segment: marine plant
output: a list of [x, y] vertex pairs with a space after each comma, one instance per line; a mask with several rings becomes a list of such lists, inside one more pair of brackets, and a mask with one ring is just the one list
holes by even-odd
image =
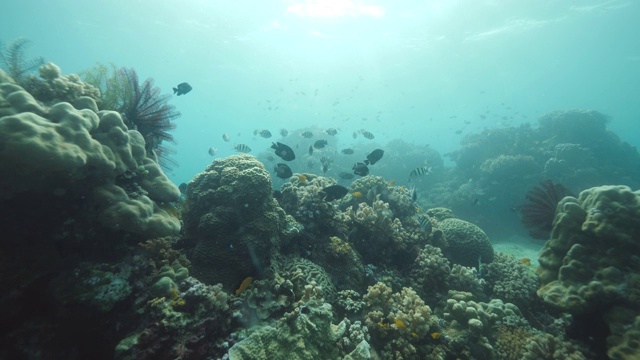
[[80, 74], [84, 81], [94, 86], [100, 90], [100, 100], [98, 104], [100, 110], [110, 110], [121, 111], [127, 100], [132, 96], [132, 90], [130, 83], [121, 70], [115, 64], [111, 63], [107, 64], [97, 63], [95, 66], [85, 71]]
[[2, 50], [0, 53], [0, 59], [2, 67], [18, 84], [22, 84], [23, 81], [28, 73], [36, 70], [44, 64], [45, 60], [41, 57], [30, 59], [25, 59], [25, 51], [30, 44], [30, 40], [23, 38], [18, 38], [11, 43], [5, 46], [2, 46]]
[[528, 191], [525, 197], [528, 201], [528, 203], [520, 207], [522, 223], [529, 229], [530, 236], [540, 239], [547, 239], [551, 231], [557, 204], [561, 200], [566, 196], [570, 196], [572, 194], [570, 190], [562, 184], [556, 183], [550, 180], [544, 180], [537, 186]]

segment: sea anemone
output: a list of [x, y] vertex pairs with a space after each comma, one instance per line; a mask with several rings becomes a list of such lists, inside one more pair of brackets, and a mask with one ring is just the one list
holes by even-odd
[[161, 166], [169, 170], [176, 165], [175, 161], [169, 159], [167, 155], [172, 152], [165, 146], [161, 146], [163, 141], [174, 142], [173, 137], [169, 132], [175, 128], [173, 121], [181, 115], [173, 105], [168, 104], [171, 95], [161, 95], [159, 88], [154, 86], [154, 82], [152, 78], [147, 79], [140, 85], [137, 74], [133, 69], [122, 68], [120, 71], [122, 75], [128, 82], [130, 96], [124, 101], [120, 110], [127, 126], [140, 132], [145, 140], [146, 144], [146, 150], [156, 156]]
[[559, 201], [566, 196], [571, 196], [572, 192], [562, 184], [554, 183], [550, 180], [544, 180], [537, 186], [528, 191], [525, 197], [529, 202], [520, 208], [521, 219], [523, 223], [529, 230], [529, 234], [534, 238], [543, 239], [547, 239], [552, 229], [556, 207]]

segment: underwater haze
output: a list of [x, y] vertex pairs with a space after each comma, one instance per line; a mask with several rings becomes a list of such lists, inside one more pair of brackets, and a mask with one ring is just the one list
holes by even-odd
[[56, 359], [375, 360], [640, 359], [640, 18], [640, 0], [184, 0], [5, 0], [0, 23], [0, 220], [0, 359]]
[[[31, 41], [30, 55], [41, 55], [60, 66], [65, 73], [78, 73], [100, 62], [135, 68], [142, 80], [149, 77], [167, 94], [180, 82], [190, 82], [193, 92], [170, 101], [181, 113], [174, 133], [177, 167], [170, 175], [176, 183], [187, 182], [211, 161], [208, 149], [216, 146], [220, 158], [234, 153], [233, 145], [245, 143], [257, 152], [268, 148], [272, 141], [252, 136], [255, 129], [269, 129], [276, 137], [280, 127], [293, 131], [304, 128], [339, 128], [338, 147], [348, 147], [363, 140], [350, 137], [353, 132], [364, 128], [373, 133], [380, 145], [397, 138], [417, 145], [427, 144], [443, 154], [456, 149], [465, 134], [487, 128], [512, 126], [531, 121], [550, 111], [579, 108], [597, 110], [611, 117], [610, 128], [633, 146], [640, 145], [636, 132], [640, 111], [640, 44], [635, 37], [640, 31], [640, 4], [631, 1], [315, 1], [172, 1], [42, 1], [28, 0], [3, 4], [7, 16], [0, 25], [3, 43], [23, 36]], [[222, 142], [223, 133], [231, 135], [230, 143]]]

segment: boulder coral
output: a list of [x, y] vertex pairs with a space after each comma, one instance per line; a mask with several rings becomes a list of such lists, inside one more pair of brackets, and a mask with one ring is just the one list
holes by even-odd
[[194, 274], [201, 280], [210, 284], [222, 283], [227, 290], [235, 290], [242, 281], [247, 277], [259, 274], [269, 265], [271, 250], [283, 240], [299, 232], [299, 226], [292, 217], [287, 215], [271, 195], [272, 191], [270, 176], [264, 165], [251, 155], [238, 155], [213, 161], [202, 173], [196, 175], [189, 184], [186, 195], [187, 201], [187, 210], [184, 216], [185, 234], [194, 245], [190, 255]]
[[464, 220], [453, 218], [448, 218], [438, 223], [437, 228], [442, 231], [446, 240], [448, 245], [443, 251], [444, 255], [453, 263], [469, 267], [476, 267], [480, 262], [489, 263], [493, 261], [494, 253], [493, 247], [484, 231], [477, 226]]
[[[551, 238], [546, 243], [539, 257], [540, 266], [537, 270], [542, 284], [537, 293], [546, 302], [579, 318], [598, 319], [607, 323], [612, 333], [630, 318], [637, 317], [640, 312], [637, 301], [640, 297], [640, 246], [638, 239], [640, 235], [640, 191], [633, 191], [625, 186], [601, 186], [582, 191], [578, 197], [565, 197], [558, 205]], [[610, 336], [608, 340], [609, 357], [623, 346], [618, 343], [624, 341], [624, 337]], [[623, 317], [611, 315], [623, 311], [628, 315]]]
[[127, 129], [118, 113], [105, 111], [95, 113], [95, 101], [84, 97], [86, 108], [76, 108], [65, 101], [48, 106], [39, 102], [29, 93], [13, 83], [2, 83], [0, 88], [0, 185], [3, 189], [0, 200], [16, 200], [23, 196], [37, 196], [59, 198], [77, 197], [93, 207], [93, 219], [108, 228], [151, 237], [177, 234], [180, 228], [180, 222], [161, 208], [162, 203], [178, 200], [180, 191], [163, 173], [156, 162], [146, 154], [144, 141], [137, 131]]

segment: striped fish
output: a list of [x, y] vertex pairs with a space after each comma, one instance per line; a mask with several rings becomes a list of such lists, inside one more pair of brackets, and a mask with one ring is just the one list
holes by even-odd
[[422, 214], [418, 214], [417, 217], [418, 222], [422, 231], [426, 233], [427, 235], [431, 233], [432, 229], [432, 224], [428, 216], [426, 216]]
[[422, 166], [424, 167], [420, 167], [416, 168], [410, 172], [409, 177], [410, 175], [410, 179], [413, 178], [420, 176], [427, 175], [431, 173], [432, 167], [428, 166]]
[[235, 146], [234, 145], [234, 149], [239, 152], [246, 153], [247, 153], [251, 152], [251, 148], [248, 146], [244, 144], [239, 144]]
[[375, 136], [370, 132], [368, 131], [363, 129], [362, 131], [361, 129], [361, 134], [366, 138], [372, 140], [370, 139], [374, 139]]

